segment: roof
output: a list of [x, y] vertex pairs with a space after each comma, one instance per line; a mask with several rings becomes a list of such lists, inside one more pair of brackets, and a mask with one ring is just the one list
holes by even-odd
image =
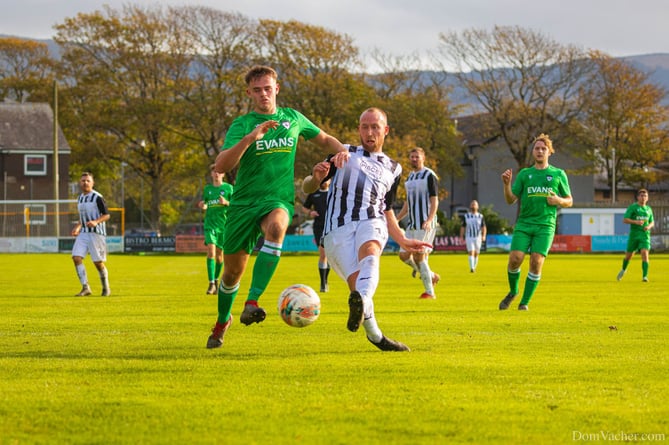
[[[53, 152], [53, 113], [49, 103], [0, 103], [0, 152], [6, 153], [15, 152]], [[61, 129], [59, 127], [58, 146], [59, 152], [69, 153], [71, 149]]]

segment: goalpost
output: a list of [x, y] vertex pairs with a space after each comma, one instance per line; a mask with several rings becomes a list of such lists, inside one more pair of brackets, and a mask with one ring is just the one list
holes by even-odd
[[[16, 242], [15, 238], [22, 238], [26, 240], [33, 238], [47, 239], [52, 237], [57, 244], [61, 239], [71, 238], [71, 232], [78, 220], [77, 200], [0, 200], [0, 239]], [[123, 237], [125, 230], [125, 208], [108, 208], [111, 218], [106, 224], [108, 237]]]

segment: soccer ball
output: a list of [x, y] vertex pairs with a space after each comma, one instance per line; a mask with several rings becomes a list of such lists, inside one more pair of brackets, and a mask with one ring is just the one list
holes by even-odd
[[310, 287], [303, 284], [295, 284], [284, 289], [279, 296], [278, 301], [278, 312], [284, 322], [290, 326], [295, 327], [305, 327], [310, 325], [318, 319], [320, 312], [320, 299], [317, 293]]

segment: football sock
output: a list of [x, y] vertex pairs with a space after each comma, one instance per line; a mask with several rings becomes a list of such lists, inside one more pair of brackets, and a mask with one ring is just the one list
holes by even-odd
[[206, 260], [206, 264], [208, 280], [211, 281], [209, 282], [214, 281], [216, 275], [214, 275], [215, 273], [215, 260], [216, 259], [207, 257]]
[[265, 240], [259, 251], [254, 265], [248, 299], [249, 300], [257, 301], [265, 290], [271, 279], [278, 265], [280, 259], [282, 244], [272, 242]]
[[643, 277], [647, 277], [649, 268], [649, 262], [645, 261], [642, 261], [642, 267]]
[[103, 289], [109, 289], [108, 273], [108, 269], [104, 266], [103, 269], [98, 271], [101, 283]]
[[475, 267], [475, 260], [474, 256], [470, 255], [469, 257], [468, 255], [470, 269], [474, 269]]
[[364, 300], [372, 300], [378, 286], [379, 280], [379, 258], [373, 255], [369, 255], [361, 260], [359, 263], [359, 273], [356, 282], [356, 289], [360, 294]]
[[[223, 263], [216, 262], [214, 272], [214, 280], [217, 280], [219, 276], [220, 278], [221, 271], [223, 267]], [[211, 282], [211, 279], [210, 280]]]
[[479, 257], [477, 256], [475, 256], [474, 259], [474, 267], [472, 268], [476, 269], [478, 264]]
[[322, 267], [319, 263], [319, 272], [321, 287], [325, 287], [323, 286], [327, 284], [327, 278], [329, 270], [329, 267]]
[[513, 295], [517, 295], [519, 292], [520, 268], [516, 269], [516, 270], [507, 272], [510, 292]]
[[83, 263], [76, 266], [75, 266], [78, 277], [81, 285], [83, 286], [87, 284], [88, 283], [87, 274], [84, 264]]
[[432, 284], [432, 273], [426, 260], [422, 260], [418, 264], [421, 280], [423, 284], [426, 293], [430, 295], [434, 296], [434, 288]]
[[528, 272], [528, 274], [525, 282], [525, 286], [522, 298], [520, 304], [524, 305], [528, 305], [539, 283], [541, 277], [540, 273], [539, 275]]
[[363, 322], [363, 327], [365, 330], [368, 339], [374, 343], [377, 343], [381, 341], [383, 337], [383, 335], [373, 315], [371, 318], [366, 318]]
[[411, 256], [406, 260], [403, 262], [413, 269], [416, 273], [420, 273], [419, 267], [418, 266], [415, 262], [412, 256]]
[[622, 270], [626, 271], [626, 270], [628, 266], [630, 261], [625, 259], [623, 259], [622, 266]]
[[229, 318], [231, 313], [231, 309], [234, 301], [238, 293], [239, 289], [239, 283], [230, 287], [225, 285], [223, 282], [218, 289], [218, 317], [217, 321], [221, 324], [225, 323]]

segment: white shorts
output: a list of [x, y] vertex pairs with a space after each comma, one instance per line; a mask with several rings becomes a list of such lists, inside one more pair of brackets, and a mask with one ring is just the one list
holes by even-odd
[[[405, 231], [405, 236], [410, 239], [416, 239], [424, 241], [433, 244], [434, 239], [436, 235], [436, 227], [427, 230], [419, 229], [409, 229]], [[427, 254], [431, 253], [433, 249], [425, 248], [423, 253]], [[400, 247], [400, 252], [405, 252], [407, 251]]]
[[329, 264], [340, 277], [345, 280], [352, 274], [359, 270], [359, 262], [358, 253], [362, 245], [366, 242], [374, 240], [378, 242], [383, 250], [387, 242], [388, 238], [387, 225], [385, 219], [379, 218], [374, 218], [366, 220], [351, 222], [334, 229], [323, 237], [323, 242]]
[[96, 233], [88, 232], [81, 232], [76, 238], [74, 245], [73, 244], [72, 256], [78, 256], [84, 258], [88, 252], [89, 253], [93, 262], [102, 262], [106, 261], [106, 255], [107, 253], [105, 236]]
[[465, 241], [466, 245], [466, 248], [467, 252], [480, 252], [482, 243], [482, 238], [480, 237], [466, 237]]

